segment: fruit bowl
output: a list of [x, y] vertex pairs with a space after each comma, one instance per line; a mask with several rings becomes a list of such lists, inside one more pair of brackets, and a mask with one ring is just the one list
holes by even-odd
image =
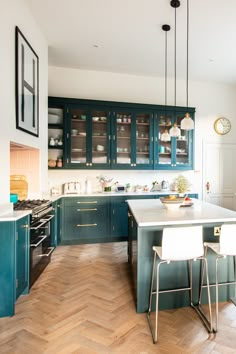
[[163, 197], [165, 198], [160, 198], [160, 199], [162, 203], [167, 209], [172, 210], [177, 210], [184, 202], [185, 198], [183, 197], [176, 197], [172, 198], [168, 197]]

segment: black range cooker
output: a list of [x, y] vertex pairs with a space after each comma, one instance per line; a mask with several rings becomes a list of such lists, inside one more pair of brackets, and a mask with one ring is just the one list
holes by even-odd
[[50, 262], [52, 253], [54, 249], [51, 245], [51, 221], [54, 216], [52, 213], [52, 204], [50, 200], [40, 199], [35, 200], [21, 200], [14, 204], [14, 210], [31, 210], [30, 221], [30, 287], [32, 286], [39, 276]]

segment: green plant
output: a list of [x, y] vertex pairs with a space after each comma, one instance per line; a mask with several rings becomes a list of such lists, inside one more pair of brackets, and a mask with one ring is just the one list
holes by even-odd
[[190, 186], [190, 184], [186, 177], [182, 175], [181, 175], [177, 177], [175, 181], [178, 193], [185, 193], [188, 189]]

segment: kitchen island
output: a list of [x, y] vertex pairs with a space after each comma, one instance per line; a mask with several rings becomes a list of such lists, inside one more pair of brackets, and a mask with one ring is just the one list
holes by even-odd
[[[203, 225], [203, 241], [214, 242], [218, 242], [219, 234], [215, 228], [227, 223], [236, 223], [236, 212], [218, 206], [194, 199], [194, 204], [189, 207], [181, 207], [176, 210], [167, 210], [158, 198], [153, 200], [128, 200], [129, 214], [128, 255], [135, 293], [135, 299], [138, 313], [147, 311], [148, 305], [153, 257], [152, 245], [161, 245], [162, 231], [165, 226]], [[188, 285], [188, 281], [187, 262], [177, 262], [164, 266], [160, 278], [160, 282], [161, 290], [174, 288], [185, 287]], [[168, 309], [189, 306], [189, 291], [183, 292], [160, 294], [159, 309]], [[219, 281], [233, 281], [233, 259], [228, 261], [225, 259], [220, 262], [219, 271]], [[194, 286], [193, 299], [197, 302], [199, 289], [200, 275], [200, 262], [194, 262], [193, 269], [193, 278]], [[221, 286], [219, 292], [219, 301], [225, 301], [234, 295], [234, 286]], [[208, 254], [210, 284], [215, 282], [215, 256], [212, 252]], [[212, 303], [215, 299], [215, 288], [211, 286]], [[203, 303], [206, 302], [206, 293], [204, 290], [203, 299]]]

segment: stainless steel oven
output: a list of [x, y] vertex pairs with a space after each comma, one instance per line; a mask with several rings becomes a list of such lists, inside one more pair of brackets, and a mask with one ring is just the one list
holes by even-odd
[[52, 205], [51, 201], [47, 200], [23, 200], [17, 202], [14, 206], [14, 210], [31, 210], [30, 235], [30, 287], [32, 286], [39, 276], [50, 262], [52, 253], [54, 249], [51, 245], [51, 223], [54, 216], [51, 212], [52, 212]]
[[51, 245], [51, 221], [54, 215], [48, 214], [38, 219], [30, 225], [30, 286], [32, 286], [36, 280], [46, 267], [50, 263], [51, 255], [54, 249]]

